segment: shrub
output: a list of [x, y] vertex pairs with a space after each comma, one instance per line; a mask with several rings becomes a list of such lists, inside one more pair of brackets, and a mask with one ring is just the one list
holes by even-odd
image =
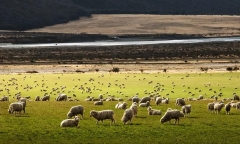
[[121, 70], [117, 67], [112, 67], [114, 68], [110, 71], [115, 72], [119, 72]]
[[38, 71], [34, 70], [30, 71], [26, 71], [26, 73], [38, 73]]
[[144, 70], [142, 69], [140, 69], [140, 71], [142, 74]]
[[95, 69], [96, 72], [100, 71], [98, 70], [100, 69]]
[[231, 67], [227, 67], [226, 70], [228, 71], [232, 71], [234, 69]]
[[235, 66], [235, 67], [232, 69], [236, 71], [240, 69], [239, 68]]
[[166, 73], [167, 70], [165, 69], [162, 71]]

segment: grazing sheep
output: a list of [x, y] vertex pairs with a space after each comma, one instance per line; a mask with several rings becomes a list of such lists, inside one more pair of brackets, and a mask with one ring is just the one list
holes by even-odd
[[136, 102], [133, 102], [131, 106], [130, 105], [130, 109], [134, 110], [133, 111], [133, 115], [136, 116], [138, 112], [138, 107]]
[[94, 110], [90, 111], [90, 117], [92, 117], [92, 116], [97, 120], [96, 124], [98, 124], [98, 121], [102, 121], [103, 124], [103, 120], [108, 119], [112, 120], [111, 121], [111, 125], [114, 121], [115, 124], [114, 113], [114, 111], [112, 110], [107, 110], [97, 111]]
[[182, 112], [183, 112], [185, 117], [189, 115], [191, 112], [191, 105], [190, 104], [188, 105], [182, 106]]
[[150, 105], [147, 109], [148, 111], [148, 115], [161, 115], [161, 111], [160, 110], [152, 109], [152, 107]]
[[239, 101], [240, 99], [238, 95], [234, 94], [233, 97], [234, 102], [235, 100]]
[[238, 103], [231, 102], [230, 104], [232, 108], [236, 108], [237, 104]]
[[99, 99], [103, 99], [103, 95], [101, 94], [99, 94]]
[[83, 118], [84, 107], [82, 105], [78, 105], [76, 106], [71, 107], [68, 113], [67, 112], [67, 117], [70, 118], [74, 116], [77, 116], [79, 113], [82, 117]]
[[35, 99], [35, 101], [40, 101], [40, 96], [36, 96]]
[[160, 120], [160, 121], [163, 125], [163, 123], [169, 121], [169, 123], [171, 123], [171, 119], [175, 119], [175, 123], [174, 123], [175, 125], [177, 121], [179, 125], [179, 121], [180, 117], [184, 117], [184, 114], [178, 110], [168, 109], [161, 119]]
[[199, 100], [203, 100], [204, 96], [203, 98], [203, 95], [199, 95], [199, 99], [198, 97]]
[[96, 101], [95, 100], [94, 105], [103, 105], [103, 100], [101, 99], [100, 101]]
[[0, 97], [0, 101], [9, 101], [9, 97], [5, 96], [4, 95], [1, 99]]
[[140, 101], [140, 103], [146, 103], [148, 100], [150, 102], [151, 101], [151, 97], [143, 97]]
[[231, 102], [227, 103], [225, 106], [226, 114], [230, 114], [231, 106]]
[[61, 127], [78, 127], [79, 119], [79, 117], [77, 116], [75, 116], [74, 119], [67, 119], [63, 120], [60, 124]]
[[9, 106], [9, 109], [8, 110], [9, 114], [13, 114], [15, 112], [16, 115], [16, 112], [21, 113], [22, 110], [23, 112], [23, 107], [24, 107], [22, 102], [13, 102], [15, 103], [11, 103]]
[[186, 105], [185, 100], [181, 98], [177, 98], [179, 99], [176, 99], [176, 101], [175, 105], [183, 106]]
[[221, 110], [224, 106], [224, 103], [215, 103], [214, 106], [214, 110], [216, 114], [219, 114]]
[[59, 94], [57, 98], [56, 97], [56, 101], [66, 101], [67, 99], [67, 95], [65, 94]]
[[158, 105], [162, 102], [162, 98], [161, 97], [157, 97], [155, 103], [157, 105]]
[[165, 98], [163, 99], [162, 99], [161, 103], [164, 104], [168, 104], [169, 102], [169, 98]]
[[240, 102], [237, 102], [236, 105], [236, 110], [239, 110], [240, 108]]
[[50, 96], [48, 95], [44, 96], [43, 97], [42, 99], [41, 97], [41, 101], [50, 101]]
[[133, 102], [139, 103], [140, 99], [138, 96], [134, 96], [132, 99], [132, 103]]
[[140, 102], [139, 107], [146, 107], [150, 106], [150, 102], [148, 101], [145, 103], [141, 103]]
[[134, 113], [132, 109], [129, 108], [125, 110], [123, 115], [121, 119], [121, 120], [125, 125], [129, 120], [130, 122], [131, 123]]
[[115, 108], [120, 109], [126, 109], [127, 107], [127, 103], [125, 102], [121, 103], [120, 101], [118, 104], [116, 104]]

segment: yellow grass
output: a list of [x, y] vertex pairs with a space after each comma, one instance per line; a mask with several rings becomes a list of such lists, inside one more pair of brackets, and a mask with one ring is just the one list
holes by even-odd
[[240, 16], [234, 16], [222, 15], [224, 16], [216, 15], [169, 15], [147, 15], [141, 14], [137, 15], [127, 14], [121, 14], [117, 15], [112, 14], [108, 15], [101, 14], [99, 15], [94, 15], [90, 18], [84, 18], [64, 24], [60, 24], [37, 29], [30, 30], [30, 31], [39, 32], [64, 33], [76, 33], [99, 34], [163, 34], [167, 33], [186, 34], [200, 34], [207, 35], [211, 34], [222, 35], [240, 35]]

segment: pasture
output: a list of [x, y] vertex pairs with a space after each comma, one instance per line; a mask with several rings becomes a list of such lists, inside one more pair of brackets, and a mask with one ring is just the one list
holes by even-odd
[[[74, 73], [52, 74], [15, 74], [1, 75], [0, 82], [0, 97], [4, 96], [9, 96], [10, 102], [0, 102], [0, 144], [9, 143], [83, 143], [238, 143], [240, 133], [238, 129], [240, 125], [240, 112], [235, 109], [231, 109], [230, 115], [226, 115], [223, 108], [219, 115], [207, 112], [207, 103], [215, 101], [210, 96], [217, 95], [219, 100], [232, 98], [233, 93], [239, 94], [239, 72], [213, 73], [183, 73], [179, 74], [157, 73], [153, 74], [141, 73], [102, 73]], [[137, 94], [139, 97], [161, 95], [170, 99], [170, 103], [157, 106], [152, 100], [151, 106], [162, 111], [162, 116], [151, 116], [147, 115], [147, 108], [140, 107], [137, 116], [133, 118], [132, 123], [124, 125], [120, 120], [123, 114], [124, 110], [114, 108], [118, 101], [112, 101], [104, 102], [104, 106], [95, 106], [92, 101], [85, 101], [87, 96], [98, 97], [101, 93], [105, 99], [110, 96], [117, 98], [123, 98], [128, 104], [128, 108], [131, 104], [131, 101], [127, 101], [127, 99]], [[205, 100], [189, 101], [185, 102], [192, 105], [192, 112], [189, 117], [181, 118], [179, 125], [174, 125], [168, 123], [160, 124], [160, 119], [168, 108], [180, 109], [180, 106], [175, 106], [175, 98], [198, 98], [199, 95], [203, 95]], [[85, 107], [84, 118], [80, 120], [78, 128], [62, 128], [59, 126], [61, 121], [67, 118], [66, 114], [73, 105], [82, 105]], [[9, 115], [7, 110], [10, 103], [18, 100], [13, 96], [20, 91], [22, 97], [31, 96], [30, 101], [27, 101], [26, 114]], [[103, 123], [95, 124], [96, 120], [88, 115], [91, 110], [102, 110], [105, 109], [112, 109], [115, 113], [116, 124], [110, 126], [110, 121], [106, 119]], [[59, 93], [64, 93], [79, 101], [54, 101]], [[36, 95], [42, 96], [45, 94], [50, 95], [50, 101], [33, 101]], [[87, 87], [92, 90], [86, 91]]]

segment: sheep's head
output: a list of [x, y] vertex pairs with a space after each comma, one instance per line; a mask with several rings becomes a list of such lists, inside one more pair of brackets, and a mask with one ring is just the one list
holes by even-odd
[[75, 121], [79, 121], [79, 117], [77, 116], [75, 116], [74, 119]]
[[92, 110], [90, 113], [90, 117], [94, 116], [98, 113], [94, 110]]
[[152, 109], [151, 106], [148, 106], [147, 110], [151, 110]]

